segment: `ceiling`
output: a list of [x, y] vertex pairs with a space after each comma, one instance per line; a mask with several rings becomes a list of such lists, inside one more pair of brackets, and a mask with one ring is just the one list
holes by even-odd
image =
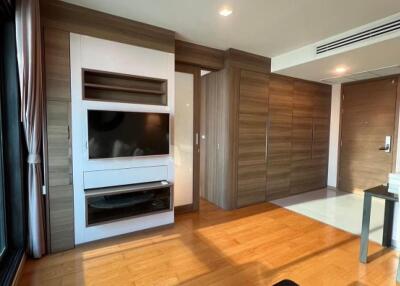
[[[220, 49], [235, 48], [269, 57], [275, 56], [348, 30], [391, 15], [400, 11], [400, 0], [250, 0], [117, 0], [67, 0], [66, 2], [79, 5], [123, 17], [176, 31], [179, 39]], [[219, 16], [218, 11], [225, 6], [233, 8], [232, 16], [226, 17]]]
[[[366, 46], [346, 52], [337, 54], [321, 59], [309, 62], [278, 71], [279, 74], [316, 81], [321, 81], [329, 83], [340, 83], [393, 74], [400, 74], [400, 69], [396, 66], [400, 65], [400, 36], [392, 39]], [[340, 76], [336, 75], [334, 71], [336, 67], [341, 65], [348, 67], [348, 71], [344, 74]]]

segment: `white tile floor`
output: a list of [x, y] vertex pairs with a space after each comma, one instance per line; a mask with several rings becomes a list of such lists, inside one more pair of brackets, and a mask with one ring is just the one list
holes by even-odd
[[[323, 189], [272, 201], [271, 202], [280, 206], [322, 222], [354, 234], [360, 234], [362, 221], [363, 196], [358, 194], [354, 194], [337, 191]], [[379, 199], [373, 198], [372, 203], [372, 209], [370, 225], [370, 240], [381, 243], [383, 227], [384, 205], [384, 201]]]

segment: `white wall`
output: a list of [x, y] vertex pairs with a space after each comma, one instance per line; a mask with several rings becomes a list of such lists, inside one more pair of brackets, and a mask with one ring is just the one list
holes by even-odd
[[341, 84], [336, 84], [332, 86], [331, 107], [330, 129], [329, 154], [328, 175], [328, 179], [327, 186], [337, 188], [338, 163], [339, 141], [340, 114], [340, 110]]

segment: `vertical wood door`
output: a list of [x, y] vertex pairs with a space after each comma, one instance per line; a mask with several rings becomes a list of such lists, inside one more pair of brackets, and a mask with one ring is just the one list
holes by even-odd
[[329, 86], [312, 83], [304, 81], [296, 80], [294, 89], [293, 106], [292, 141], [291, 184], [290, 193], [293, 194], [314, 190], [326, 187], [327, 181], [327, 172], [329, 148], [330, 109], [331, 91]]
[[265, 201], [266, 197], [266, 138], [268, 107], [268, 76], [261, 73], [246, 71], [242, 70], [240, 78], [239, 124], [238, 141], [238, 152], [237, 195], [237, 204], [239, 207], [259, 202]]
[[213, 203], [222, 208], [226, 208], [225, 196], [226, 186], [225, 176], [227, 161], [225, 155], [227, 148], [225, 141], [227, 140], [227, 132], [226, 123], [228, 120], [227, 107], [225, 102], [226, 92], [224, 88], [224, 80], [226, 76], [224, 71], [218, 71], [209, 73], [201, 78], [201, 91], [202, 109], [200, 145], [201, 160], [200, 167], [200, 178], [205, 181], [201, 184], [200, 197]]
[[74, 219], [72, 167], [72, 152], [70, 131], [71, 121], [71, 105], [70, 80], [69, 33], [61, 30], [46, 28], [44, 32], [45, 85], [47, 120], [46, 130], [47, 142], [47, 151], [44, 155], [48, 157], [44, 162], [47, 171], [45, 174], [48, 187], [47, 206], [47, 228], [48, 232], [49, 252], [53, 253], [73, 248], [75, 244], [74, 237]]
[[379, 149], [385, 145], [385, 136], [391, 136], [391, 143], [393, 148], [394, 133], [395, 129], [397, 86], [397, 78], [384, 78], [386, 79], [373, 80], [359, 83], [344, 85], [343, 89], [342, 106], [341, 131], [340, 170], [339, 171], [339, 190], [352, 192], [369, 188], [387, 182], [388, 176], [392, 169], [393, 160], [394, 158], [392, 148], [389, 153]]
[[292, 144], [292, 128], [293, 96], [294, 88], [292, 79], [283, 76], [271, 75], [269, 86], [269, 115], [268, 138], [267, 182], [267, 200], [271, 200], [288, 196], [290, 192], [291, 154]]

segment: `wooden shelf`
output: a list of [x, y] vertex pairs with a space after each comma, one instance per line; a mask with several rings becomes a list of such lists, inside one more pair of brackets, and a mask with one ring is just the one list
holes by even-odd
[[132, 88], [116, 86], [99, 84], [89, 83], [85, 83], [84, 85], [85, 87], [99, 89], [117, 91], [121, 91], [134, 93], [149, 94], [159, 95], [163, 95], [165, 93], [162, 91], [156, 90], [152, 90], [136, 88]]
[[102, 71], [89, 70], [83, 69], [83, 99], [88, 100], [111, 102], [131, 103], [142, 104], [159, 105], [166, 106], [168, 97], [167, 94], [167, 79], [152, 78], [130, 75], [106, 72]]

